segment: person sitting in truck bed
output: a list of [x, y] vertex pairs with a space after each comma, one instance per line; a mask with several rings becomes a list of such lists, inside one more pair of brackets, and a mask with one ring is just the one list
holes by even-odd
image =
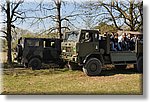
[[122, 50], [122, 46], [123, 36], [121, 33], [118, 37], [118, 42]]
[[123, 36], [122, 45], [122, 49], [123, 51], [127, 51], [128, 50], [127, 41], [126, 33], [124, 33]]
[[134, 35], [130, 35], [129, 48], [130, 52], [131, 51], [135, 50], [135, 45], [136, 37]]
[[118, 42], [118, 34], [116, 33], [114, 38], [114, 42], [115, 48], [119, 51], [121, 51], [121, 48], [119, 43]]
[[112, 52], [113, 51], [117, 51], [117, 50], [114, 46], [114, 33], [111, 33], [110, 38], [110, 43]]
[[125, 51], [131, 51], [135, 50], [135, 45], [136, 37], [130, 34], [131, 33], [128, 34], [124, 33], [122, 43], [122, 50]]
[[130, 43], [131, 45], [130, 41], [131, 43], [131, 34], [129, 32], [126, 37], [127, 47], [127, 51], [129, 51], [131, 46]]
[[121, 48], [118, 42], [118, 34], [116, 34], [112, 33], [110, 37], [111, 50], [114, 51], [121, 51]]

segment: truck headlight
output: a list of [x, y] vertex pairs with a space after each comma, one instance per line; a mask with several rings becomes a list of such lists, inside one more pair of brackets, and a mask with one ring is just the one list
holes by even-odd
[[63, 53], [67, 52], [65, 51], [67, 50], [62, 50]]

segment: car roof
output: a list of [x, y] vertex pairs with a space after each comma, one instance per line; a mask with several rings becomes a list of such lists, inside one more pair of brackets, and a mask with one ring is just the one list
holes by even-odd
[[30, 40], [49, 40], [54, 41], [59, 40], [61, 39], [55, 38], [23, 38], [27, 40], [29, 39]]

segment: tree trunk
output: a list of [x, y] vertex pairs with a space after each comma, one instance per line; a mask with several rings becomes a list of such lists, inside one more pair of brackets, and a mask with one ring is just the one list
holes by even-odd
[[57, 26], [60, 39], [62, 39], [61, 28], [61, 16], [60, 12], [61, 6], [61, 1], [59, 0], [56, 1], [57, 11]]
[[11, 1], [7, 0], [7, 42], [8, 46], [7, 44], [8, 48], [7, 57], [7, 62], [8, 64], [12, 64], [12, 60], [11, 51], [11, 23], [10, 10], [10, 2]]
[[132, 0], [130, 0], [130, 6], [129, 10], [130, 20], [130, 30], [133, 31], [135, 30], [134, 20], [133, 16], [133, 12], [134, 8], [133, 9], [134, 1]]

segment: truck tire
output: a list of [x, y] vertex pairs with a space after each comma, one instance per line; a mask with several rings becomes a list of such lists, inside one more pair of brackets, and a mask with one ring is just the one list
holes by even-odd
[[84, 68], [83, 66], [83, 71], [86, 75], [91, 76], [95, 76], [100, 74], [102, 69], [102, 64], [100, 60], [96, 58], [90, 58], [85, 64]]
[[115, 68], [120, 69], [126, 69], [127, 65], [115, 65]]
[[143, 72], [143, 57], [141, 55], [137, 60], [137, 64], [136, 68], [137, 66], [137, 71], [141, 73]]
[[28, 66], [29, 67], [33, 68], [31, 69], [34, 70], [39, 70], [41, 68], [42, 64], [40, 59], [38, 58], [33, 58], [29, 61]]

